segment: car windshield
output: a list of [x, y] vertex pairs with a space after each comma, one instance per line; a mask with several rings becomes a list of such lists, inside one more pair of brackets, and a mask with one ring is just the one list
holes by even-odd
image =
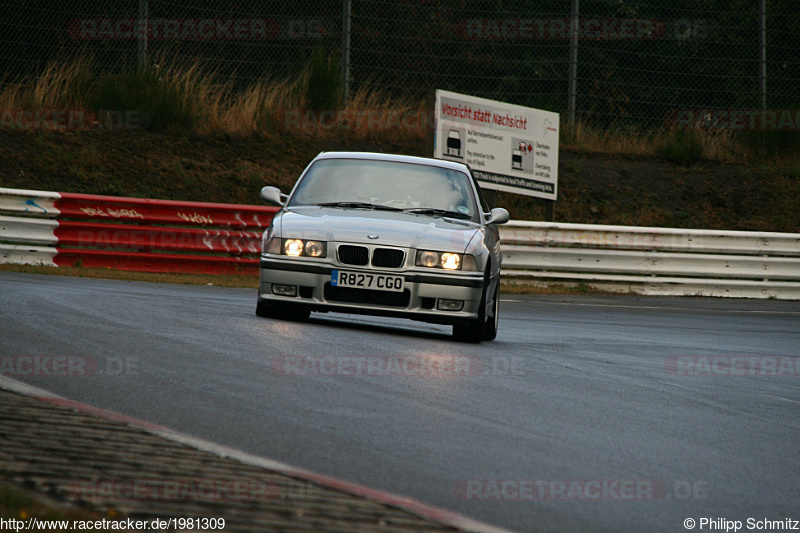
[[463, 172], [429, 165], [399, 162], [355, 159], [329, 159], [316, 161], [306, 173], [292, 195], [288, 206], [321, 205], [346, 207], [407, 210], [411, 212], [446, 216], [452, 215], [471, 219], [476, 213], [476, 204], [473, 197], [469, 176]]

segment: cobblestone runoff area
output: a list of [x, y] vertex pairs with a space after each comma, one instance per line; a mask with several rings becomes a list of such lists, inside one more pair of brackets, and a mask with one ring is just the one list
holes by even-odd
[[427, 531], [462, 531], [394, 506], [230, 458], [163, 437], [152, 432], [105, 416], [100, 416], [52, 399], [44, 400], [0, 388], [0, 478], [5, 483], [59, 502], [68, 502], [94, 510], [106, 512], [113, 509], [116, 516], [143, 520], [189, 517], [225, 518], [224, 532], [304, 531], [359, 531], [382, 532]]

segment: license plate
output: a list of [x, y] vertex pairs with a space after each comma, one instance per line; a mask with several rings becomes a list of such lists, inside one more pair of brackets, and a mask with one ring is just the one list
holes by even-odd
[[331, 286], [376, 290], [396, 292], [402, 292], [404, 289], [404, 278], [401, 276], [349, 271], [345, 271], [333, 270], [331, 276]]

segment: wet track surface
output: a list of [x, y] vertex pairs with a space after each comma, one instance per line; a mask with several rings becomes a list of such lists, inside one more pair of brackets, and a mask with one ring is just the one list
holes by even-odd
[[447, 327], [391, 319], [315, 314], [307, 324], [266, 320], [254, 316], [255, 291], [0, 273], [0, 357], [3, 373], [64, 396], [287, 463], [403, 495], [519, 531], [684, 531], [684, 518], [800, 519], [800, 367], [800, 304], [794, 302], [612, 296], [503, 296], [498, 341], [477, 345], [451, 341]]

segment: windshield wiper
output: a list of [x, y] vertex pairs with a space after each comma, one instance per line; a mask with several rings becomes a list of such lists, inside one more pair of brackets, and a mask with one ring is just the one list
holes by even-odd
[[327, 202], [318, 204], [319, 206], [326, 207], [356, 208], [392, 211], [400, 211], [401, 209], [395, 207], [364, 202], [344, 201], [338, 202]]
[[439, 215], [447, 217], [463, 219], [472, 219], [472, 216], [468, 214], [444, 209], [436, 208], [410, 208], [402, 210], [405, 212], [419, 214], [435, 215]]

